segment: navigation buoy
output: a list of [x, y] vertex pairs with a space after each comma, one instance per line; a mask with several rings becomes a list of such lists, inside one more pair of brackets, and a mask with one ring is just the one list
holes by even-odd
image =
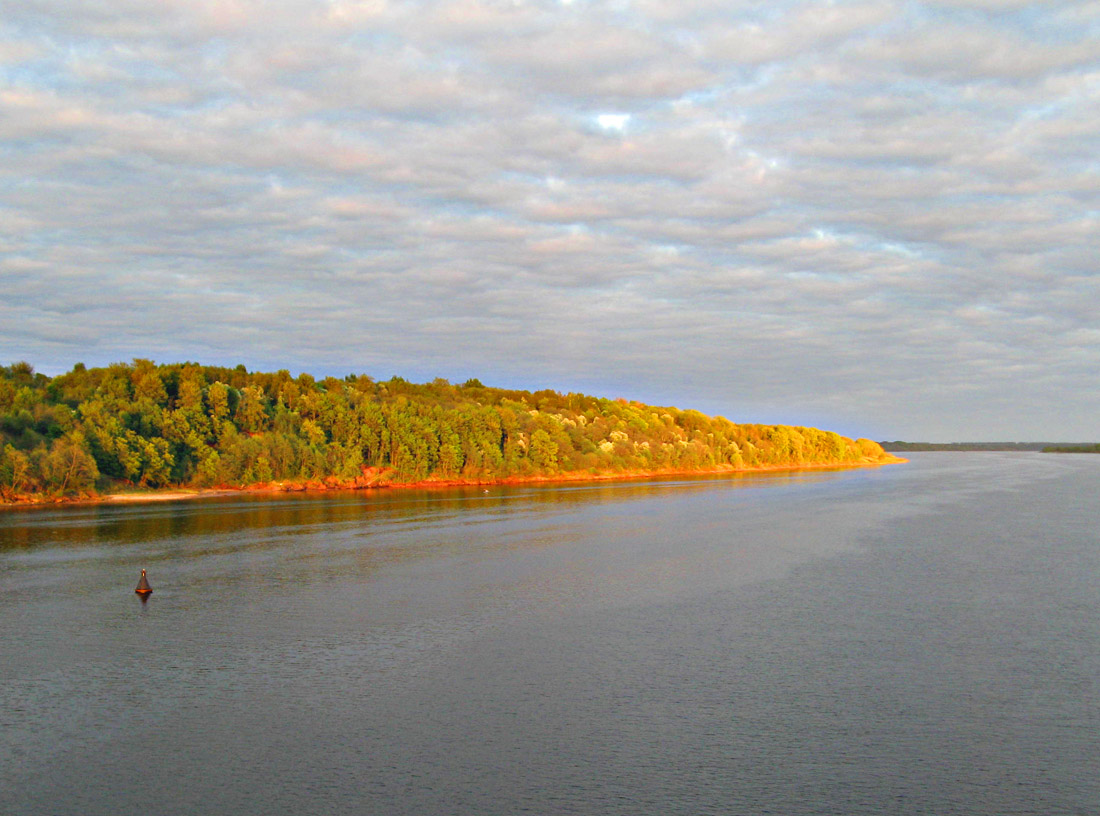
[[144, 601], [152, 593], [152, 589], [149, 584], [146, 574], [146, 570], [142, 568], [140, 579], [135, 591]]

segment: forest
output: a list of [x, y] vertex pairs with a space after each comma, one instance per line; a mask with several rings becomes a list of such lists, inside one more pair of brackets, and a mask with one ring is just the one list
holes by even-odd
[[397, 376], [382, 382], [362, 374], [317, 379], [304, 372], [295, 378], [286, 370], [268, 373], [188, 363], [163, 364], [139, 359], [95, 369], [77, 363], [70, 372], [49, 378], [24, 361], [0, 367], [0, 500], [9, 502], [174, 487], [235, 487], [276, 483], [299, 487], [365, 487], [428, 482], [488, 482], [518, 479], [853, 464], [893, 461], [878, 443], [811, 428], [739, 423], [693, 411], [547, 390], [531, 392], [487, 387], [474, 378], [458, 386], [443, 379], [417, 385]]

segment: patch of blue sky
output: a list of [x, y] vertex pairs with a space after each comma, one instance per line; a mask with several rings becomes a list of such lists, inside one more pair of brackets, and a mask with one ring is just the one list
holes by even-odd
[[699, 108], [708, 108], [724, 101], [730, 94], [733, 89], [729, 86], [716, 84], [691, 90], [672, 100], [668, 100], [665, 104], [672, 107], [692, 106]]
[[39, 89], [59, 88], [65, 85], [75, 86], [82, 84], [74, 82], [71, 72], [67, 69], [65, 60], [47, 53], [33, 56], [26, 59], [4, 63], [0, 61], [0, 79], [6, 88]]
[[1100, 34], [1100, 15], [1093, 14], [1090, 21], [1084, 21], [1077, 15], [1068, 17], [1060, 12], [1072, 9], [1080, 4], [1072, 2], [1042, 3], [1027, 3], [1001, 10], [995, 17], [998, 21], [1022, 37], [1051, 44], [1068, 44], [1094, 38]]
[[914, 244], [895, 241], [879, 241], [872, 244], [872, 247], [878, 251], [901, 256], [905, 258], [915, 260], [925, 257], [925, 249]]

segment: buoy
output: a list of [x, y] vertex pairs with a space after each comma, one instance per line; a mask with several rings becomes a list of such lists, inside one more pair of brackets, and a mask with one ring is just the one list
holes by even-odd
[[146, 576], [146, 570], [142, 568], [140, 580], [135, 590], [135, 592], [144, 599], [153, 592]]

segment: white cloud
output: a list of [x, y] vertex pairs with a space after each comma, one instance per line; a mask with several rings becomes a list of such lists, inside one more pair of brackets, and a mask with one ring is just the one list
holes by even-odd
[[[746, 418], [842, 423], [842, 430], [895, 437], [1071, 437], [1090, 434], [1099, 399], [1079, 387], [1100, 365], [1093, 338], [1100, 178], [1100, 57], [1094, 45], [1098, 19], [1089, 4], [1066, 2], [1037, 17], [1021, 4], [855, 2], [639, 2], [624, 4], [529, 2], [138, 3], [26, 0], [0, 20], [0, 233], [0, 347], [45, 369], [145, 356], [426, 378], [437, 375], [648, 398]], [[1054, 419], [1046, 409], [1053, 394], [1065, 409]]]
[[600, 128], [609, 131], [623, 132], [631, 118], [629, 114], [619, 114], [605, 113], [596, 116], [596, 121]]

